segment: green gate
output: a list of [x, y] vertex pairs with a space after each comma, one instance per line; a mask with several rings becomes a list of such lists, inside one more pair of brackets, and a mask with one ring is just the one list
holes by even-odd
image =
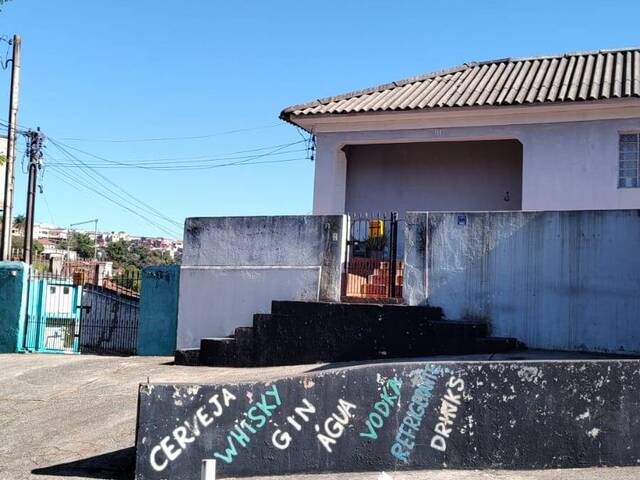
[[28, 351], [58, 353], [79, 353], [79, 346], [81, 311], [82, 287], [75, 285], [72, 279], [61, 275], [44, 274], [32, 270], [29, 281], [26, 326], [24, 342], [24, 348]]

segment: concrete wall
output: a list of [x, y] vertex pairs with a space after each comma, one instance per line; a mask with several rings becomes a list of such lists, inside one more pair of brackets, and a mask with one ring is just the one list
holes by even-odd
[[442, 307], [448, 319], [468, 318], [487, 318], [494, 336], [513, 336], [535, 348], [640, 353], [640, 254], [640, 212], [636, 210], [614, 211], [449, 213], [408, 213], [406, 233], [406, 273], [404, 281], [405, 300], [410, 304], [430, 304]]
[[0, 262], [0, 353], [12, 353], [22, 349], [24, 337], [24, 326], [26, 315], [26, 311], [28, 283], [28, 266], [21, 262]]
[[178, 298], [180, 275], [180, 267], [176, 265], [166, 265], [162, 266], [149, 266], [142, 269], [138, 333], [137, 338], [137, 355], [174, 355], [176, 347], [176, 335], [178, 312]]
[[[631, 119], [522, 124], [393, 130], [366, 131], [358, 131], [317, 133], [317, 152], [315, 169], [314, 202], [314, 214], [334, 214], [347, 212], [347, 156], [342, 149], [348, 145], [481, 140], [516, 139], [523, 145], [522, 210], [576, 210], [640, 208], [640, 189], [617, 189], [618, 173], [618, 133], [640, 130], [640, 118]], [[381, 185], [371, 185], [370, 202], [376, 202], [376, 190]], [[381, 210], [390, 210], [385, 206]]]
[[[346, 212], [411, 211], [468, 211], [521, 210], [522, 170], [522, 145], [513, 139], [504, 141], [433, 142], [351, 146], [347, 149]], [[505, 201], [507, 191], [509, 200]]]
[[338, 301], [340, 297], [340, 279], [344, 254], [346, 216], [275, 216], [271, 217], [241, 217], [191, 218], [186, 220], [184, 249], [180, 279], [177, 349], [198, 348], [201, 338], [228, 336], [239, 326], [250, 326], [254, 313], [268, 313], [272, 300], [319, 300]]
[[136, 454], [136, 479], [197, 480], [203, 459], [216, 460], [220, 478], [339, 472], [372, 471], [372, 480], [384, 472], [411, 469], [543, 469], [597, 466], [636, 466], [640, 461], [640, 373], [638, 360], [616, 361], [589, 361], [382, 363], [319, 372], [262, 383], [216, 385], [188, 384], [140, 384]]

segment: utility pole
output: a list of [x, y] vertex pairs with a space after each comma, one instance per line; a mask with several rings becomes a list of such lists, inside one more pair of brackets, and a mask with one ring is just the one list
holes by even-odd
[[26, 134], [27, 138], [27, 152], [29, 156], [29, 167], [27, 205], [25, 223], [24, 252], [24, 257], [23, 261], [28, 264], [32, 264], [33, 252], [33, 238], [37, 176], [37, 171], [41, 168], [42, 153], [42, 149], [45, 137], [38, 128], [36, 131], [29, 130]]
[[11, 233], [13, 221], [13, 205], [15, 173], [14, 167], [15, 163], [17, 118], [19, 95], [20, 61], [20, 54], [21, 40], [18, 35], [14, 35], [12, 41], [13, 48], [11, 80], [9, 105], [7, 153], [6, 171], [4, 180], [5, 184], [3, 211], [3, 221], [0, 251], [0, 260], [10, 260], [11, 252]]

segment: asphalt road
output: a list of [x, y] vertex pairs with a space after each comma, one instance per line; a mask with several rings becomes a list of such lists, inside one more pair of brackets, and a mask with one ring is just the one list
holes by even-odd
[[[33, 354], [6, 354], [0, 356], [0, 480], [45, 479], [133, 479], [135, 422], [138, 383], [143, 382], [222, 382], [263, 381], [301, 373], [319, 367], [315, 365], [253, 369], [201, 368], [173, 366], [171, 357], [132, 357], [76, 356]], [[634, 468], [531, 471], [431, 471], [392, 473], [375, 472], [351, 474], [301, 475], [281, 477], [277, 479], [323, 480], [338, 479], [377, 480], [410, 480], [419, 479], [442, 480], [635, 480], [640, 479], [640, 467]]]

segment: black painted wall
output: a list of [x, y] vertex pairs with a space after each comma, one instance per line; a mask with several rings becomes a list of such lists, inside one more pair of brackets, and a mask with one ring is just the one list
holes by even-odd
[[327, 370], [303, 377], [283, 379], [269, 384], [219, 385], [140, 385], [136, 479], [199, 479], [202, 459], [217, 459], [218, 477], [341, 471], [387, 471], [427, 468], [551, 468], [605, 465], [636, 465], [640, 460], [640, 362], [636, 360], [607, 360], [599, 361], [382, 363], [337, 370]]

